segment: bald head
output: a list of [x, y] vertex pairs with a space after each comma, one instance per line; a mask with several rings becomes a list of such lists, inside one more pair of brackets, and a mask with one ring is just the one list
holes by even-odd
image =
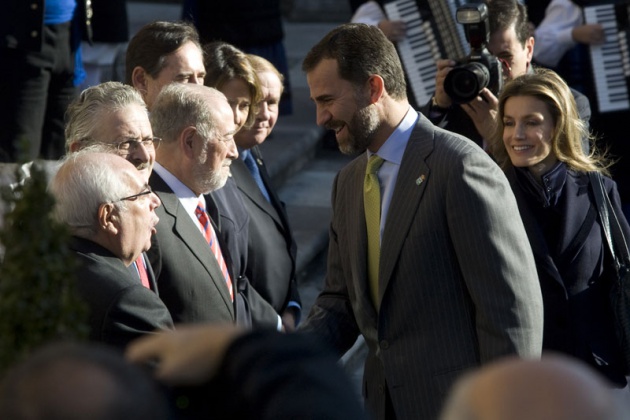
[[626, 416], [626, 412], [614, 397], [609, 385], [587, 366], [576, 360], [557, 355], [549, 355], [538, 361], [510, 358], [499, 361], [464, 377], [453, 387], [440, 420], [593, 420], [620, 420]]
[[95, 344], [58, 343], [45, 346], [35, 351], [30, 357], [10, 370], [0, 383], [0, 418], [19, 420], [77, 420], [81, 419], [106, 420], [126, 418], [154, 420], [167, 418], [165, 404], [154, 383], [141, 371], [126, 362], [121, 355], [105, 347]]

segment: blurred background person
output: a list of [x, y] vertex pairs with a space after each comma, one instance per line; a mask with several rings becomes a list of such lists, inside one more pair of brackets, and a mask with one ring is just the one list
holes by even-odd
[[91, 0], [93, 15], [91, 20], [92, 32], [92, 42], [85, 41], [81, 44], [83, 65], [87, 77], [80, 86], [84, 88], [108, 81], [124, 81], [125, 75], [124, 59], [129, 38], [129, 23], [126, 0]]
[[119, 420], [125, 418], [140, 420], [165, 420], [170, 418], [163, 395], [152, 380], [139, 367], [128, 364], [120, 353], [93, 343], [55, 343], [43, 347], [9, 370], [0, 383], [0, 418], [18, 420], [83, 420], [87, 419], [102, 420]]
[[230, 44], [245, 52], [264, 57], [273, 63], [285, 77], [283, 95], [280, 106], [280, 114], [285, 115], [292, 114], [292, 104], [287, 57], [283, 41], [284, 37], [280, 0], [239, 0], [215, 2], [210, 2], [202, 0], [184, 0], [182, 16], [184, 20], [192, 21], [198, 30], [203, 44], [214, 41], [222, 41]]
[[515, 358], [505, 358], [463, 376], [452, 388], [439, 420], [479, 420], [483, 419], [502, 420], [627, 420], [630, 406], [611, 395], [607, 382], [581, 362], [559, 354], [543, 355], [542, 360], [527, 360]]
[[609, 295], [610, 286], [615, 276], [601, 225], [597, 220], [597, 206], [593, 201], [588, 172], [598, 172], [603, 175], [604, 186], [621, 224], [626, 238], [630, 237], [630, 227], [623, 216], [619, 195], [614, 181], [607, 177], [610, 162], [594, 148], [590, 155], [584, 152], [581, 139], [586, 135], [584, 125], [579, 117], [571, 91], [561, 77], [551, 70], [538, 69], [536, 73], [519, 76], [505, 86], [499, 99], [498, 116], [498, 127], [491, 149], [493, 155], [505, 172], [517, 200], [520, 214], [533, 250], [544, 303], [544, 325], [543, 350], [556, 351], [580, 359], [606, 377], [615, 387], [624, 388], [630, 398], [625, 375], [627, 371], [620, 346], [617, 340]]
[[627, 136], [625, 123], [630, 115], [630, 108], [613, 111], [602, 111], [600, 107], [602, 103], [613, 103], [616, 99], [623, 98], [619, 92], [628, 91], [628, 84], [623, 82], [610, 88], [610, 92], [598, 92], [595, 80], [612, 80], [614, 74], [621, 70], [623, 63], [612, 60], [593, 64], [590, 56], [592, 48], [601, 49], [607, 55], [623, 55], [622, 46], [616, 41], [617, 36], [613, 35], [614, 29], [623, 27], [624, 22], [617, 21], [616, 16], [598, 17], [606, 26], [610, 35], [607, 40], [603, 25], [599, 23], [585, 23], [584, 8], [589, 3], [564, 0], [552, 0], [545, 10], [544, 18], [535, 31], [536, 45], [534, 56], [535, 62], [553, 69], [572, 87], [590, 98], [597, 98], [593, 110], [590, 127], [597, 139], [598, 145], [603, 149], [607, 149], [617, 162], [610, 168], [618, 187], [626, 217], [630, 214], [630, 147], [627, 141], [622, 140]]
[[388, 19], [382, 7], [383, 2], [370, 0], [359, 4], [359, 2], [350, 0], [350, 2], [353, 12], [350, 22], [355, 23], [363, 23], [376, 26], [383, 31], [386, 37], [395, 43], [403, 39], [406, 35], [406, 23], [402, 20], [392, 20]]
[[81, 64], [80, 43], [83, 36], [90, 40], [91, 35], [90, 18], [92, 14], [89, 0], [9, 0], [3, 3], [3, 11], [0, 15], [0, 90], [0, 162], [30, 161], [37, 158], [58, 159], [64, 154], [64, 114], [68, 105], [77, 94], [77, 87], [85, 76]]

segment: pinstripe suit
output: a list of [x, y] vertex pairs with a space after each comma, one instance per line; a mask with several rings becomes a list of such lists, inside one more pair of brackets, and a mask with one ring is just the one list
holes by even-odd
[[434, 126], [421, 114], [404, 153], [381, 241], [381, 256], [379, 268], [379, 288], [380, 310], [377, 314], [369, 297], [366, 256], [366, 231], [363, 213], [363, 183], [367, 160], [365, 155], [360, 156], [338, 173], [333, 190], [333, 219], [331, 223], [327, 275], [324, 290], [317, 299], [303, 328], [320, 334], [340, 352], [346, 351], [361, 333], [370, 348], [365, 367], [363, 390], [367, 406], [375, 418], [385, 418], [386, 396], [388, 392], [397, 419], [435, 419], [451, 383], [464, 372], [505, 354], [539, 357], [542, 343], [542, 300], [531, 249], [509, 184], [501, 171], [482, 150], [467, 139]]

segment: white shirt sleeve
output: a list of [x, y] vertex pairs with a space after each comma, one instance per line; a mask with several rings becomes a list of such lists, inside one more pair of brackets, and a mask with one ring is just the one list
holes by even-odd
[[583, 18], [581, 8], [568, 0], [552, 0], [545, 12], [545, 17], [535, 31], [534, 60], [539, 64], [550, 67], [555, 67], [566, 52], [577, 44], [572, 37], [572, 32], [573, 28], [583, 24]]
[[376, 1], [367, 1], [358, 8], [352, 17], [351, 20], [352, 23], [362, 23], [370, 25], [377, 26], [380, 21], [387, 18], [384, 12]]

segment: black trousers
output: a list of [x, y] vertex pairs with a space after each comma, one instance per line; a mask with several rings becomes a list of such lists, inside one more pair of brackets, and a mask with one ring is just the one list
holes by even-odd
[[38, 158], [57, 159], [64, 154], [64, 116], [67, 106], [78, 93], [73, 83], [74, 75], [74, 55], [70, 42], [71, 24], [69, 22], [55, 25], [45, 25], [43, 31], [43, 45], [41, 51], [35, 52], [4, 48], [0, 50], [0, 162], [28, 161]]

